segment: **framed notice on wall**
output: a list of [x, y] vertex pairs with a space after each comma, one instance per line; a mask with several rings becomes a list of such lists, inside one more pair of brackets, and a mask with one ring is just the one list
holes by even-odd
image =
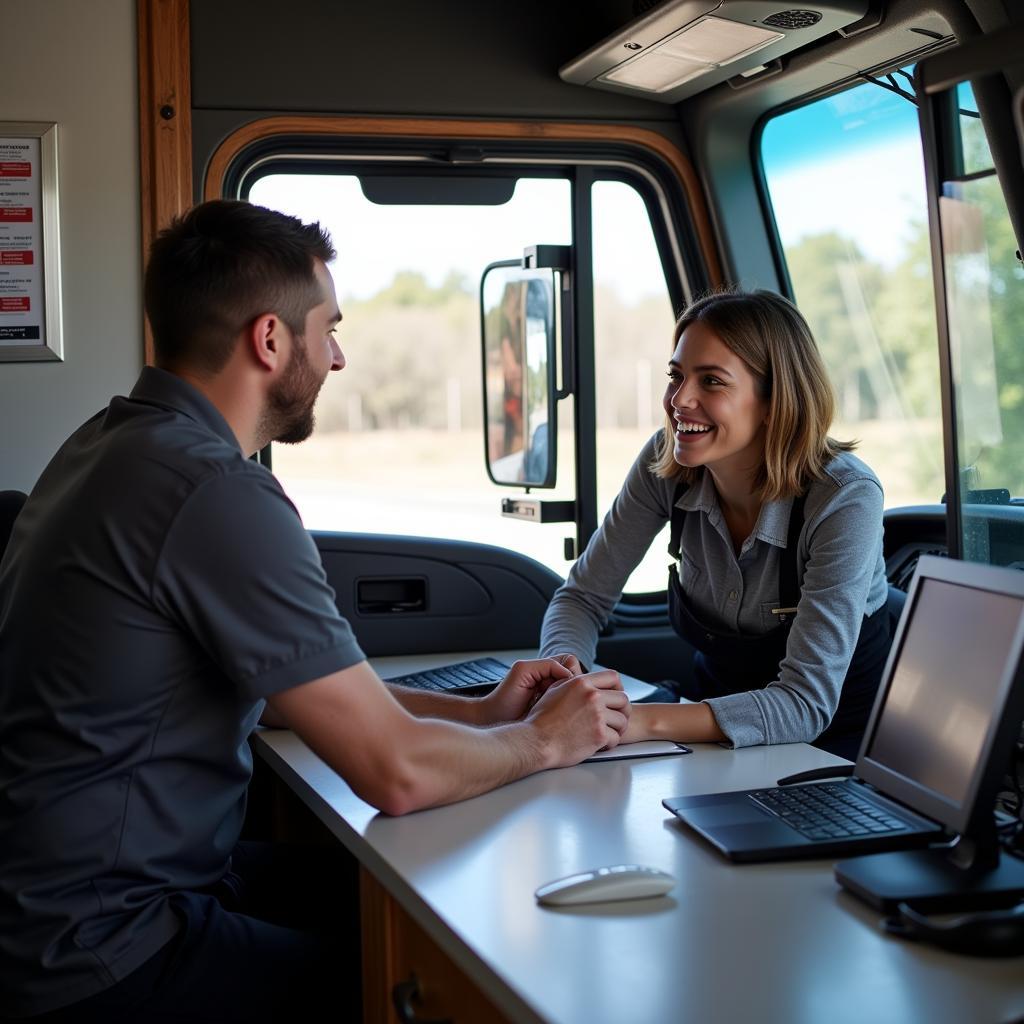
[[50, 123], [0, 122], [0, 361], [59, 360], [63, 359], [57, 173], [57, 125]]

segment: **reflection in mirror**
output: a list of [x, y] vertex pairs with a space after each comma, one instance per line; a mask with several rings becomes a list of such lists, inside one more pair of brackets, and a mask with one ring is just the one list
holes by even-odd
[[555, 470], [554, 353], [554, 273], [549, 270], [525, 270], [516, 264], [493, 264], [484, 274], [481, 291], [483, 344], [486, 448], [488, 473], [497, 484], [536, 487], [553, 487]]

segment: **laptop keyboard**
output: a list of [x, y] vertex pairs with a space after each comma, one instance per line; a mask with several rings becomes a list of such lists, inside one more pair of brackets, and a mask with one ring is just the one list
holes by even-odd
[[509, 666], [494, 658], [484, 657], [450, 665], [442, 666], [402, 676], [392, 678], [386, 681], [408, 687], [439, 692], [456, 691], [469, 687], [474, 689], [492, 686], [502, 680], [509, 670]]
[[814, 840], [883, 834], [907, 830], [906, 824], [850, 791], [848, 786], [834, 783], [824, 783], [752, 791], [749, 795], [754, 802], [808, 838]]

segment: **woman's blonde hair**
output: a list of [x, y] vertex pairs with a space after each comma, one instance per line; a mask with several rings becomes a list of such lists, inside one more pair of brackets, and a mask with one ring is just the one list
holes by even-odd
[[[853, 450], [857, 442], [839, 442], [828, 436], [835, 410], [835, 399], [820, 353], [805, 319], [791, 302], [773, 292], [728, 290], [705, 295], [692, 303], [677, 320], [673, 336], [673, 347], [690, 324], [701, 321], [733, 352], [742, 359], [756, 379], [759, 395], [769, 403], [765, 442], [765, 460], [754, 482], [761, 502], [795, 496], [802, 493], [811, 480], [822, 479], [825, 465], [841, 452]], [[668, 416], [660, 452], [650, 467], [659, 478], [678, 478], [692, 484], [699, 476], [701, 467], [683, 467], [674, 460], [674, 424]]]

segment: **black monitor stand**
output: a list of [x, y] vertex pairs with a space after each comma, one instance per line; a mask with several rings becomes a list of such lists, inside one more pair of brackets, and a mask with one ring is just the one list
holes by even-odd
[[841, 861], [835, 865], [835, 877], [842, 886], [873, 906], [891, 912], [902, 902], [927, 913], [963, 910], [979, 910], [1007, 906], [1024, 898], [1024, 860], [1000, 852], [994, 821], [990, 819], [989, 824], [981, 835], [961, 836], [952, 847], [868, 855]]

